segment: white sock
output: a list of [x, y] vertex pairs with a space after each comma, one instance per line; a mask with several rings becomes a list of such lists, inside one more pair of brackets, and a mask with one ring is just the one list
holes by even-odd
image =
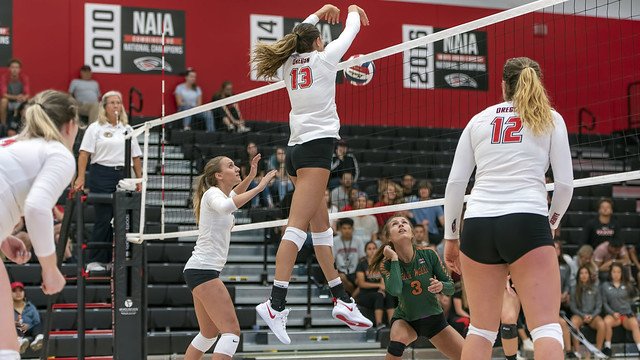
[[283, 288], [287, 289], [289, 285], [289, 282], [285, 281], [274, 280], [273, 285], [280, 288]]
[[329, 281], [328, 282], [329, 287], [332, 288], [340, 284], [342, 284], [341, 278], [339, 277], [338, 277], [334, 279]]
[[605, 341], [604, 343], [604, 347], [607, 348], [611, 348], [611, 341]]
[[636, 343], [636, 345], [639, 351], [640, 351], [640, 343]]

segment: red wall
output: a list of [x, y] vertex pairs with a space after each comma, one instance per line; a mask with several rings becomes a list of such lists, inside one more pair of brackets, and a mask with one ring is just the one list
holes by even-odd
[[[473, 114], [499, 100], [501, 67], [507, 57], [530, 56], [539, 61], [545, 73], [545, 81], [556, 108], [565, 118], [570, 129], [576, 130], [579, 108], [586, 107], [596, 115], [598, 121], [597, 132], [608, 132], [626, 127], [626, 88], [629, 83], [640, 80], [640, 22], [578, 16], [544, 15], [538, 13], [487, 28], [490, 83], [488, 92], [457, 90], [407, 90], [402, 88], [402, 54], [376, 61], [376, 77], [369, 85], [357, 88], [347, 84], [338, 84], [337, 101], [343, 123], [387, 125], [461, 127]], [[186, 17], [186, 63], [198, 70], [198, 79], [207, 101], [223, 80], [233, 80], [236, 93], [262, 85], [248, 79], [249, 17], [250, 13], [302, 18], [322, 5], [319, 1], [306, 1], [295, 7], [287, 0], [262, 1], [258, 0], [230, 1], [191, 0], [178, 2], [166, 0], [99, 1], [134, 6], [185, 10]], [[66, 89], [83, 62], [84, 26], [84, 0], [14, 0], [14, 56], [23, 60], [23, 70], [30, 76], [33, 92], [48, 88]], [[362, 29], [347, 56], [358, 53], [366, 53], [402, 42], [401, 24], [410, 24], [449, 27], [493, 13], [497, 10], [368, 0], [362, 4], [367, 10], [372, 26]], [[103, 90], [116, 89], [126, 93], [133, 84], [142, 90], [145, 98], [144, 115], [157, 117], [160, 112], [160, 75], [117, 75], [95, 74]], [[285, 121], [290, 108], [284, 90], [241, 104], [246, 118]], [[545, 22], [548, 26], [548, 36], [540, 37], [533, 36], [533, 23]], [[175, 75], [167, 78], [169, 94], [181, 79]], [[176, 110], [172, 97], [168, 97], [168, 114]], [[345, 10], [349, 3], [337, 0], [334, 4]]]

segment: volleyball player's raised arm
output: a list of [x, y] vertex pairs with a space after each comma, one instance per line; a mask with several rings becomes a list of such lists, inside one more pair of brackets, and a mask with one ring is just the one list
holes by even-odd
[[369, 24], [366, 14], [361, 8], [355, 5], [350, 5], [349, 11], [345, 25], [345, 28], [338, 38], [327, 45], [325, 49], [326, 59], [333, 64], [337, 64], [349, 48], [359, 31], [361, 22], [365, 25]]
[[566, 126], [561, 116], [554, 112], [554, 128], [551, 136], [550, 157], [550, 163], [553, 171], [555, 187], [549, 211], [549, 221], [552, 229], [556, 229], [559, 225], [562, 217], [568, 208], [573, 194], [573, 173], [571, 153], [569, 145]]
[[476, 165], [472, 146], [471, 142], [470, 127], [473, 122], [473, 118], [462, 133], [456, 149], [454, 159], [448, 180], [445, 192], [444, 214], [445, 222], [444, 231], [445, 229], [445, 239], [450, 240], [455, 240], [459, 239], [459, 234], [464, 197], [469, 179]]

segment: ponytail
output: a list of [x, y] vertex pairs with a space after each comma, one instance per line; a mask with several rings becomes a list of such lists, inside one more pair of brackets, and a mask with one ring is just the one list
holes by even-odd
[[25, 125], [19, 136], [21, 138], [42, 138], [48, 141], [56, 141], [63, 142], [63, 138], [60, 132], [61, 127], [68, 122], [77, 120], [77, 102], [68, 94], [53, 90], [46, 90], [37, 94], [30, 100], [25, 113]]
[[199, 224], [199, 220], [201, 200], [206, 191], [213, 186], [217, 185], [217, 182], [215, 178], [215, 173], [221, 172], [221, 160], [225, 158], [224, 156], [217, 156], [209, 161], [205, 166], [203, 174], [197, 177], [194, 182], [194, 191], [192, 201], [196, 224]]
[[516, 112], [520, 117], [525, 125], [536, 135], [544, 134], [553, 128], [553, 120], [550, 102], [547, 94], [541, 79], [541, 71], [538, 63], [526, 57], [508, 59], [504, 66], [503, 79], [505, 82], [505, 97], [507, 101], [512, 101]]

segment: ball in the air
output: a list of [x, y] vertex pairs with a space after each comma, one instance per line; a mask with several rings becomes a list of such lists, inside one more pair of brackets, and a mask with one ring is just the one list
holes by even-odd
[[[355, 65], [348, 68], [344, 70], [345, 77], [350, 84], [357, 86], [361, 86], [366, 85], [372, 81], [375, 71], [375, 66], [373, 61], [368, 61], [359, 65]], [[349, 60], [362, 56], [363, 55], [354, 55], [349, 58]]]

